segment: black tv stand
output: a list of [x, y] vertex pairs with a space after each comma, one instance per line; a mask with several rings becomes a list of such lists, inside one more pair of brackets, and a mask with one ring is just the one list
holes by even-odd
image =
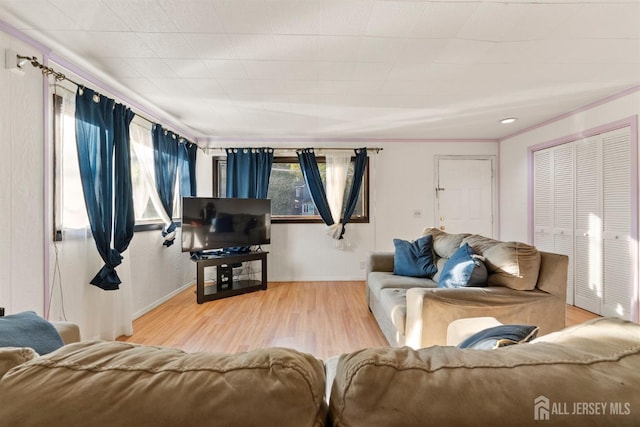
[[[238, 253], [210, 252], [208, 253], [202, 253], [197, 256], [192, 255], [192, 259], [196, 264], [197, 269], [196, 286], [197, 303], [200, 304], [209, 301], [260, 290], [267, 290], [267, 256], [268, 252], [252, 252]], [[237, 280], [233, 280], [232, 266], [246, 262], [256, 260], [261, 261], [261, 280], [249, 278]], [[210, 286], [205, 286], [204, 275], [204, 269], [208, 267], [216, 267], [218, 279], [214, 285]]]

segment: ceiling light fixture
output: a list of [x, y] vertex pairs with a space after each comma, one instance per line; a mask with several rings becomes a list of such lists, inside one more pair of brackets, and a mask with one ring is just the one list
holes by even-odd
[[518, 120], [516, 117], [508, 117], [500, 120], [500, 123], [503, 124], [508, 124], [513, 123]]

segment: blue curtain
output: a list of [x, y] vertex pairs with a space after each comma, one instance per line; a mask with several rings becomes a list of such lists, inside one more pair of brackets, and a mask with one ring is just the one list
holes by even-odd
[[197, 147], [195, 144], [185, 141], [178, 145], [179, 154], [180, 197], [191, 197], [196, 196], [196, 163]]
[[306, 184], [310, 192], [315, 205], [322, 219], [326, 225], [333, 225], [334, 221], [331, 214], [324, 187], [319, 171], [316, 158], [313, 149], [305, 149], [296, 151]]
[[154, 152], [154, 173], [156, 184], [156, 188], [166, 214], [171, 222], [163, 227], [162, 234], [165, 239], [163, 245], [168, 247], [174, 244], [176, 224], [171, 220], [173, 212], [173, 207], [175, 195], [175, 188], [178, 164], [178, 137], [172, 132], [165, 130], [160, 124], [155, 124], [152, 128], [152, 140]]
[[[84, 197], [91, 229], [98, 251], [105, 264], [90, 283], [105, 290], [117, 290], [121, 282], [115, 269], [121, 262], [123, 258], [121, 254], [126, 250], [133, 236], [134, 218], [131, 179], [129, 125], [134, 115], [131, 110], [120, 104], [115, 105], [114, 100], [99, 95], [90, 89], [79, 87], [76, 94], [76, 138], [79, 166]], [[113, 236], [114, 248], [110, 247]]]
[[227, 176], [226, 193], [227, 197], [254, 198], [267, 198], [269, 181], [273, 162], [273, 148], [226, 148], [227, 158]]
[[342, 239], [345, 232], [345, 226], [349, 221], [356, 207], [367, 162], [367, 148], [355, 149], [354, 173], [349, 193], [346, 204], [342, 222], [342, 229], [340, 239]]

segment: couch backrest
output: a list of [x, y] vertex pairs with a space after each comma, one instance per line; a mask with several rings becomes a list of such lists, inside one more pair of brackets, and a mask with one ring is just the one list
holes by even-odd
[[62, 426], [208, 426], [212, 425], [317, 427], [324, 425], [326, 417], [324, 364], [313, 356], [288, 349], [272, 348], [231, 355], [215, 353], [186, 353], [175, 349], [143, 346], [119, 342], [84, 342], [68, 345], [47, 356], [36, 358], [12, 369], [0, 378], [0, 420], [2, 425], [25, 426], [57, 425]]
[[[416, 350], [407, 347], [368, 349], [340, 356], [331, 393], [330, 414], [334, 427], [423, 426], [496, 426], [500, 425], [529, 426], [547, 424], [557, 426], [638, 426], [640, 422], [640, 325], [615, 319], [598, 319], [593, 322], [552, 334], [535, 343], [518, 345], [492, 350], [463, 350], [453, 347], [432, 347]], [[595, 409], [595, 403], [602, 412], [597, 414], [587, 412]]]
[[482, 256], [488, 271], [488, 285], [493, 286], [502, 286], [518, 290], [532, 290], [536, 288], [541, 262], [540, 252], [533, 246], [520, 242], [506, 242], [500, 241], [476, 234], [450, 234], [434, 228], [428, 228], [423, 231], [423, 235], [433, 235], [433, 247], [436, 257], [443, 258], [449, 258], [464, 242], [470, 245], [476, 254]]

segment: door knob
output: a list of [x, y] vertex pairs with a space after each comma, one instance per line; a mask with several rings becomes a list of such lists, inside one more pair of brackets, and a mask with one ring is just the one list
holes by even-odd
[[442, 231], [443, 231], [447, 228], [443, 225], [442, 225], [438, 228]]

